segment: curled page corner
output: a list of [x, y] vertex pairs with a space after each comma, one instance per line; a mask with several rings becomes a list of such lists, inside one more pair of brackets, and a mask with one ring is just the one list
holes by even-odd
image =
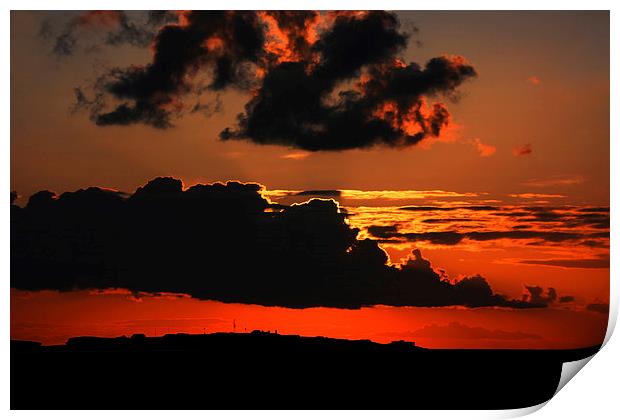
[[583, 359], [563, 363], [560, 380], [559, 381], [558, 386], [554, 394], [554, 397], [582, 368], [596, 355], [592, 355]]
[[[555, 392], [554, 396], [587, 364], [595, 355], [595, 354], [588, 357], [578, 360], [563, 363], [559, 382]], [[502, 414], [497, 418], [513, 418], [522, 417], [533, 413], [544, 407], [552, 399], [550, 399], [539, 404], [532, 406], [518, 409], [504, 410]]]
[[526, 416], [531, 414], [539, 410], [545, 406], [549, 401], [549, 400], [539, 404], [527, 407], [522, 408], [512, 409], [497, 411], [493, 411], [492, 414], [495, 418], [508, 419], [512, 419]]

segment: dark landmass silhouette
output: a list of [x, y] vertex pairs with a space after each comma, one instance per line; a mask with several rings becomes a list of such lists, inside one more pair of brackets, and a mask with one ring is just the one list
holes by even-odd
[[366, 340], [350, 340], [277, 334], [255, 331], [251, 333], [174, 334], [157, 337], [134, 336], [113, 338], [77, 337], [60, 346], [45, 346], [29, 341], [11, 341], [11, 409], [502, 409], [532, 406], [551, 399], [557, 387], [563, 362], [580, 359], [596, 353], [600, 347], [571, 350], [429, 350], [404, 341], [382, 344]]

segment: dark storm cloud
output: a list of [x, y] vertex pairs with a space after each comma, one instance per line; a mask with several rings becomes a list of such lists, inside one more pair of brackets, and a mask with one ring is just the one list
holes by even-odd
[[[360, 67], [352, 68], [349, 72], [335, 71], [329, 67], [330, 59], [326, 59], [326, 64], [319, 63], [309, 75], [303, 63], [282, 63], [267, 74], [258, 93], [245, 107], [245, 113], [238, 117], [238, 129], [225, 129], [221, 135], [221, 139], [249, 139], [260, 144], [278, 144], [311, 151], [326, 150], [340, 150], [371, 147], [376, 145], [399, 147], [412, 145], [429, 136], [439, 136], [441, 131], [449, 122], [449, 113], [443, 104], [434, 104], [426, 114], [423, 110], [423, 95], [433, 95], [437, 93], [450, 93], [465, 80], [476, 75], [472, 66], [454, 61], [448, 57], [433, 58], [423, 69], [415, 63], [403, 68], [382, 66], [367, 84], [376, 83], [376, 86], [365, 86], [362, 91], [350, 90], [337, 92], [338, 98], [331, 103], [326, 103], [326, 99], [340, 83], [351, 79], [358, 74]], [[416, 129], [408, 130], [406, 125], [409, 121]]]
[[[400, 57], [408, 45], [409, 34], [403, 30], [395, 14], [383, 11], [357, 12], [313, 12], [309, 11], [277, 12], [204, 11], [180, 13], [178, 23], [169, 23], [160, 28], [153, 41], [153, 59], [148, 65], [114, 69], [102, 75], [91, 94], [102, 98], [93, 111], [93, 98], [82, 102], [98, 125], [146, 124], [158, 128], [170, 128], [174, 119], [193, 108], [184, 103], [190, 93], [216, 91], [233, 87], [252, 94], [235, 126], [225, 128], [220, 135], [221, 140], [247, 140], [260, 144], [277, 144], [312, 151], [363, 148], [379, 145], [393, 147], [413, 145], [430, 136], [438, 137], [451, 119], [445, 104], [439, 102], [427, 104], [427, 98], [441, 96], [457, 100], [459, 85], [477, 75], [475, 69], [460, 56], [443, 56], [432, 58], [424, 65], [401, 62]], [[107, 40], [132, 38], [133, 30], [127, 28]], [[207, 81], [200, 81], [199, 75], [207, 74]]]
[[200, 299], [300, 308], [319, 306], [349, 308], [380, 304], [399, 306], [501, 306], [517, 308], [542, 307], [547, 304], [539, 299], [511, 300], [494, 293], [486, 280], [478, 275], [453, 283], [446, 281], [416, 249], [406, 263], [399, 267], [387, 265], [388, 257], [373, 239], [357, 240], [359, 230], [349, 226], [335, 201], [315, 199], [303, 204], [279, 207], [275, 212], [261, 193], [261, 185], [230, 182], [224, 184], [196, 185], [184, 190], [181, 181], [171, 178], [156, 178], [130, 195], [94, 187], [57, 195], [46, 190], [33, 195], [25, 208], [11, 205], [11, 287], [26, 290], [56, 290], [60, 291], [121, 288], [137, 293], [184, 293]]
[[215, 91], [231, 86], [248, 87], [251, 80], [251, 64], [256, 65], [261, 57], [264, 38], [262, 27], [255, 13], [239, 11], [235, 12], [218, 11], [214, 12], [191, 12], [183, 15], [183, 24], [168, 24], [159, 29], [154, 40], [152, 62], [145, 66], [134, 66], [127, 68], [115, 68], [100, 77], [95, 87], [97, 94], [114, 97], [120, 103], [111, 110], [98, 109], [91, 115], [97, 125], [127, 125], [141, 123], [158, 128], [172, 127], [171, 119], [182, 111], [184, 104], [178, 99], [184, 94], [201, 91], [204, 87], [193, 85], [189, 79], [206, 66], [212, 71], [212, 79], [208, 87]]
[[442, 325], [431, 324], [410, 333], [411, 337], [440, 338], [458, 339], [495, 340], [513, 340], [542, 339], [539, 335], [527, 333], [520, 331], [491, 330], [481, 327], [474, 327], [456, 322], [451, 322], [450, 324]]

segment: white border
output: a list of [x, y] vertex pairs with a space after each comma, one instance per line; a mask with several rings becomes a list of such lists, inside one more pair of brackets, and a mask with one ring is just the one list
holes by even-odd
[[[620, 204], [617, 190], [619, 171], [617, 136], [618, 132], [618, 118], [611, 118], [611, 183], [613, 193], [611, 199], [611, 291], [610, 322], [604, 350], [571, 382], [541, 410], [535, 413], [533, 418], [614, 418], [618, 411], [617, 386], [620, 375], [620, 345], [617, 338], [607, 343], [617, 319], [618, 311], [618, 251], [614, 245], [618, 236], [619, 223], [615, 213]], [[451, 0], [440, 2], [422, 2], [385, 0], [380, 2], [364, 0], [350, 1], [330, 0], [313, 1], [299, 0], [294, 2], [278, 0], [264, 1], [230, 0], [225, 3], [226, 9], [378, 9], [401, 10], [462, 10], [466, 7], [471, 10], [553, 10], [561, 6], [563, 10], [611, 10], [611, 116], [620, 116], [618, 88], [618, 36], [617, 1], [590, 0], [586, 1], [566, 0], [559, 2], [545, 0], [497, 1], [470, 0], [466, 2]], [[135, 0], [130, 2], [115, 0], [95, 0], [87, 2], [80, 2], [73, 0], [42, 1], [24, 0], [5, 0], [2, 18], [4, 56], [10, 55], [10, 10], [20, 10], [125, 9], [141, 10], [150, 9], [193, 9], [217, 8], [223, 3], [215, 4], [194, 0], [165, 1], [157, 0]], [[377, 418], [408, 419], [414, 416], [425, 418], [494, 418], [527, 414], [530, 410], [449, 412], [433, 411], [346, 412], [274, 411], [252, 412], [251, 417], [258, 419], [288, 419], [292, 416], [302, 420], [319, 417], [338, 419], [353, 417], [363, 419]], [[0, 289], [5, 306], [0, 316], [3, 337], [0, 399], [5, 410], [9, 410], [9, 287], [9, 206], [0, 206], [0, 242], [1, 250], [0, 259], [6, 285]], [[2, 159], [3, 169], [0, 173], [4, 187], [5, 200], [10, 188], [10, 95], [5, 94], [10, 91], [9, 60], [3, 60], [1, 81], [3, 88], [2, 114], [3, 140]], [[22, 418], [40, 417], [66, 419], [82, 419], [86, 414], [89, 418], [109, 420], [110, 412], [64, 412], [10, 412], [12, 416]], [[113, 415], [122, 417], [147, 416], [151, 418], [167, 418], [170, 414], [162, 412], [120, 412]], [[209, 417], [221, 419], [235, 419], [248, 416], [248, 412], [229, 411], [223, 412], [208, 412]], [[204, 418], [205, 412], [186, 411], [176, 414], [189, 418]]]

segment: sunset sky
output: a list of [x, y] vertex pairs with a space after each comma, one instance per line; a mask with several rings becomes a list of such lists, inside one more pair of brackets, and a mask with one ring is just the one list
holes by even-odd
[[[359, 228], [358, 239], [376, 239], [393, 266], [405, 265], [416, 248], [451, 285], [467, 276], [482, 275], [496, 293], [514, 299], [545, 304], [545, 308], [481, 307], [394, 307], [383, 305], [359, 309], [313, 308], [300, 309], [200, 300], [187, 294], [142, 294], [119, 289], [63, 291], [11, 289], [11, 337], [59, 344], [74, 335], [114, 336], [142, 332], [151, 335], [176, 332], [231, 331], [234, 319], [237, 331], [259, 329], [295, 334], [370, 339], [381, 342], [403, 339], [428, 347], [485, 348], [579, 348], [600, 343], [606, 331], [609, 292], [609, 12], [410, 12], [395, 12], [400, 29], [411, 34], [378, 79], [415, 61], [422, 67], [434, 57], [446, 57], [450, 71], [458, 67], [463, 80], [443, 91], [424, 93], [421, 113], [432, 123], [431, 103], [442, 102], [450, 113], [439, 133], [425, 132], [422, 140], [392, 148], [381, 141], [362, 147], [341, 147], [337, 150], [317, 150], [300, 141], [262, 141], [246, 127], [245, 138], [220, 139], [223, 129], [237, 127], [237, 116], [254, 97], [257, 88], [206, 89], [175, 97], [160, 108], [172, 114], [171, 127], [159, 128], [143, 123], [97, 126], [90, 115], [105, 115], [90, 100], [99, 92], [95, 81], [113, 69], [149, 65], [156, 50], [151, 37], [141, 42], [111, 37], [129, 22], [139, 22], [154, 34], [164, 25], [192, 26], [192, 20], [181, 13], [149, 26], [145, 13], [89, 15], [83, 12], [11, 12], [11, 190], [18, 193], [15, 203], [24, 208], [33, 193], [45, 189], [59, 194], [93, 186], [131, 193], [156, 177], [167, 176], [182, 180], [185, 190], [193, 185], [234, 180], [262, 184], [260, 195], [272, 203], [289, 205], [317, 198], [336, 200], [351, 227]], [[303, 60], [288, 51], [275, 50], [282, 42], [268, 17], [261, 16], [278, 62]], [[306, 37], [310, 45], [318, 45], [333, 24], [328, 13], [322, 13]], [[357, 90], [367, 96], [373, 76], [362, 71], [335, 88]], [[180, 84], [208, 78], [209, 61], [195, 62]], [[388, 122], [394, 112], [387, 100], [371, 115]], [[215, 54], [228, 48], [215, 35], [203, 43]], [[259, 84], [277, 64], [256, 69]], [[406, 115], [398, 128], [410, 135]], [[87, 97], [76, 106], [76, 88]], [[70, 49], [58, 49], [61, 38], [69, 41]], [[310, 69], [323, 64], [312, 55]]]

